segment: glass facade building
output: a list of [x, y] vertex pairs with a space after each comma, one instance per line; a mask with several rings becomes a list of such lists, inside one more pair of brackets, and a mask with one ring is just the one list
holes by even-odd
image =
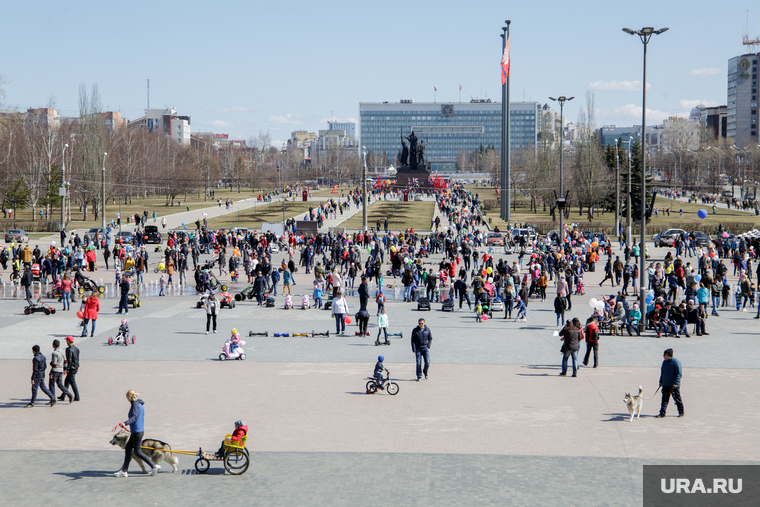
[[[425, 159], [433, 171], [455, 171], [457, 158], [462, 151], [469, 152], [491, 146], [500, 152], [502, 135], [501, 122], [501, 103], [486, 101], [472, 101], [468, 103], [414, 103], [410, 100], [397, 103], [359, 103], [359, 116], [360, 145], [379, 157], [384, 151], [393, 164], [402, 147], [401, 136], [408, 136], [413, 130], [416, 136], [426, 143]], [[527, 147], [535, 148], [540, 128], [540, 104], [536, 102], [512, 102], [510, 106], [510, 138], [512, 151]]]
[[728, 63], [727, 98], [727, 136], [733, 139], [733, 143], [740, 148], [756, 145], [760, 139], [758, 135], [758, 118], [760, 90], [758, 83], [758, 76], [760, 69], [760, 53], [756, 54], [746, 54], [729, 59]]

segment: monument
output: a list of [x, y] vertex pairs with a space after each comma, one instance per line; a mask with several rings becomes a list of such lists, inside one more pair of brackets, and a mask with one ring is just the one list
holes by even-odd
[[399, 165], [396, 169], [396, 182], [390, 186], [395, 190], [400, 190], [417, 188], [420, 189], [431, 189], [433, 185], [430, 178], [431, 174], [430, 170], [425, 162], [425, 151], [427, 143], [418, 138], [413, 130], [409, 136], [404, 136], [402, 130], [401, 135], [402, 150]]

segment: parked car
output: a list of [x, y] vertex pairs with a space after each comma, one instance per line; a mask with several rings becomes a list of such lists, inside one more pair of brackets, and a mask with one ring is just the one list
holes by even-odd
[[107, 229], [98, 227], [93, 227], [88, 230], [85, 234], [83, 238], [85, 242], [89, 242], [94, 241], [95, 236], [96, 232], [99, 232], [98, 237], [101, 240], [106, 237]]
[[162, 244], [162, 236], [159, 230], [158, 226], [152, 225], [146, 225], [144, 231], [144, 235], [148, 238], [143, 240], [147, 244]]
[[119, 240], [122, 240], [123, 244], [133, 244], [134, 238], [134, 234], [131, 232], [126, 231], [123, 231], [118, 233], [117, 234], [115, 239], [118, 244]]
[[510, 232], [516, 243], [518, 236], [526, 236], [530, 242], [535, 241], [536, 233], [534, 229], [529, 227], [527, 228], [513, 228]]
[[709, 235], [702, 231], [694, 231], [693, 233], [695, 237], [697, 246], [702, 247], [707, 247], [711, 245], [712, 241]]
[[656, 247], [674, 247], [675, 240], [678, 236], [685, 233], [685, 231], [678, 229], [669, 229], [661, 233], [657, 234], [652, 237], [653, 242]]
[[496, 246], [494, 245], [503, 246], [504, 244], [504, 237], [499, 233], [488, 233], [486, 242], [487, 246]]
[[175, 239], [176, 242], [180, 243], [184, 240], [185, 240], [189, 241], [190, 237], [190, 236], [187, 231], [183, 230], [176, 230], [172, 231], [169, 231], [168, 235], [173, 235]]
[[28, 242], [29, 239], [27, 234], [24, 230], [16, 229], [12, 229], [5, 233], [5, 242], [7, 243], [14, 242], [19, 243]]
[[580, 234], [582, 234], [583, 238], [591, 242], [596, 241], [599, 245], [604, 244], [606, 245], [609, 241], [609, 240], [605, 234], [601, 232], [592, 232], [584, 231]]

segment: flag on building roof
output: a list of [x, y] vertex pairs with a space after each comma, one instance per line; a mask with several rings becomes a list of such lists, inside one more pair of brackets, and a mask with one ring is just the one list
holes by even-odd
[[462, 89], [461, 83], [459, 86], [459, 91], [463, 90]]
[[506, 80], [509, 75], [510, 69], [510, 41], [511, 37], [508, 37], [505, 45], [504, 50], [503, 56], [501, 61], [502, 73], [502, 85], [506, 84]]
[[437, 91], [437, 86], [434, 85], [434, 91], [438, 92]]

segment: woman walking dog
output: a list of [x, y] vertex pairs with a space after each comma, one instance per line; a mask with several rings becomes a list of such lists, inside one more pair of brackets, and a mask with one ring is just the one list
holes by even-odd
[[115, 477], [128, 477], [128, 468], [132, 458], [132, 451], [139, 458], [151, 467], [150, 475], [155, 476], [161, 467], [153, 463], [142, 451], [142, 439], [144, 432], [144, 401], [138, 398], [139, 395], [133, 390], [129, 390], [126, 394], [126, 398], [130, 402], [131, 406], [128, 416], [128, 420], [114, 427], [113, 432], [120, 427], [126, 430], [126, 424], [130, 425], [130, 436], [125, 448], [125, 457], [121, 469], [113, 474]]

